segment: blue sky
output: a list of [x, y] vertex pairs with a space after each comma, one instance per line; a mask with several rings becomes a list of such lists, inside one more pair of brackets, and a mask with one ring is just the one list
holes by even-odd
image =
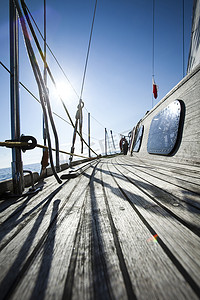
[[[152, 14], [153, 0], [98, 0], [91, 47], [83, 94], [83, 100], [85, 104], [84, 115], [84, 137], [87, 141], [87, 113], [91, 112], [91, 143], [94, 150], [100, 153], [103, 149], [104, 128], [113, 131], [117, 146], [119, 141], [119, 133], [125, 133], [134, 126], [152, 106]], [[89, 0], [59, 1], [47, 0], [47, 42], [65, 71], [76, 92], [80, 94], [84, 67], [93, 15], [95, 0]], [[159, 101], [183, 78], [182, 13], [182, 0], [155, 0], [155, 80], [159, 87], [158, 98], [153, 101], [153, 106]], [[21, 134], [36, 136], [38, 143], [42, 143], [42, 113], [40, 105], [21, 87], [20, 96]], [[10, 138], [10, 121], [9, 74], [0, 66], [1, 85], [0, 136], [0, 142]], [[71, 88], [48, 50], [47, 55], [48, 62], [66, 105], [74, 120], [78, 100], [77, 96]], [[7, 0], [2, 0], [0, 12], [0, 61], [9, 68], [9, 6]], [[20, 28], [20, 81], [38, 97], [38, 91], [29, 61]], [[186, 70], [190, 43], [193, 0], [184, 0], [185, 10], [184, 22], [185, 68]], [[70, 151], [73, 130], [71, 126], [55, 116], [55, 120], [60, 142], [60, 149]], [[32, 1], [27, 0], [26, 3], [42, 32], [43, 32], [43, 1], [36, 0]], [[52, 110], [68, 121], [67, 117], [48, 77], [48, 83]], [[23, 154], [23, 164], [41, 162], [41, 150], [37, 149]], [[11, 158], [11, 150], [0, 148], [0, 167], [10, 166]], [[79, 140], [76, 145], [75, 153], [79, 153]], [[42, 63], [37, 53], [38, 60], [42, 70]], [[67, 160], [68, 156], [61, 155], [61, 159]], [[86, 148], [83, 153], [87, 155]]]

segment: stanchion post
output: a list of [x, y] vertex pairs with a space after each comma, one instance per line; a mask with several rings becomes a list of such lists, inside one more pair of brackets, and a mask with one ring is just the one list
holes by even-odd
[[[18, 22], [18, 18], [16, 9], [12, 0], [10, 0], [10, 42], [10, 69], [11, 73], [10, 78], [10, 92], [11, 114], [11, 136], [12, 140], [18, 140], [19, 142], [20, 136], [20, 120], [19, 97], [19, 45]], [[23, 165], [21, 155], [21, 149], [14, 147], [12, 150], [12, 168], [13, 190], [14, 194], [22, 194], [24, 187]]]
[[116, 153], [116, 149], [113, 137], [112, 130], [110, 130], [112, 141], [114, 150]]
[[[46, 89], [47, 87], [47, 76], [46, 59], [46, 0], [44, 0], [44, 74], [43, 72], [44, 76], [44, 82]], [[43, 134], [44, 146], [48, 145], [47, 144], [46, 127], [45, 129], [44, 115], [43, 117]], [[47, 150], [42, 150], [45, 151]]]
[[88, 151], [88, 156], [91, 157], [90, 144], [90, 114], [88, 111], [88, 146], [89, 144]]
[[107, 155], [107, 129], [105, 127], [105, 155]]

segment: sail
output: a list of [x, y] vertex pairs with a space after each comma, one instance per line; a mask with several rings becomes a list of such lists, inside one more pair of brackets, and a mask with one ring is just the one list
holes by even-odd
[[190, 50], [188, 59], [187, 74], [191, 72], [200, 62], [200, 0], [194, 0], [193, 11], [192, 27], [191, 38]]

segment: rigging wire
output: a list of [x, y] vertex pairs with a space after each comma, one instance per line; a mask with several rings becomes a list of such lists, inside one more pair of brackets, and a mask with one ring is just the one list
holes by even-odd
[[82, 98], [83, 91], [85, 80], [86, 74], [88, 62], [90, 50], [92, 38], [93, 31], [95, 18], [97, 5], [97, 0], [95, 2], [95, 6], [94, 11], [92, 23], [90, 35], [88, 47], [86, 58], [84, 70], [82, 82], [80, 97], [81, 100]]
[[155, 57], [154, 58], [155, 54], [155, 0], [153, 0], [153, 34], [152, 39], [153, 37], [152, 46], [152, 76], [154, 77], [155, 74], [154, 73], [155, 71], [154, 69], [155, 65], [154, 67], [155, 61], [154, 63]]
[[154, 98], [156, 99], [158, 95], [158, 86], [156, 85], [154, 77], [155, 77], [155, 0], [153, 0], [153, 17], [152, 15], [153, 21], [153, 28], [152, 32], [153, 30], [152, 36], [153, 34], [152, 38], [153, 42], [152, 40], [152, 83], [153, 87], [152, 102], [152, 109], [153, 107], [153, 102]]
[[[19, 83], [33, 98], [40, 104], [41, 104], [40, 100], [24, 85], [20, 80]], [[55, 116], [59, 118], [65, 122], [69, 125], [72, 126], [72, 124], [62, 117], [55, 112], [53, 110], [52, 112]], [[0, 61], [0, 65], [2, 65], [2, 66], [7, 72], [11, 74], [11, 71], [1, 62], [3, 61]], [[92, 118], [104, 128], [105, 128], [100, 122], [93, 117], [91, 116]], [[100, 140], [92, 136], [90, 136], [90, 138], [96, 140]], [[88, 137], [88, 134], [83, 132], [84, 135]], [[86, 107], [85, 109], [87, 110]]]
[[[40, 100], [24, 85], [20, 80], [19, 83], [32, 97], [40, 104], [41, 104]], [[72, 126], [72, 124], [62, 117], [56, 113], [57, 112], [52, 111], [53, 114], [65, 122], [71, 126]], [[7, 72], [11, 74], [11, 72], [0, 60], [0, 63], [4, 68]]]
[[[75, 144], [77, 129], [78, 124], [79, 124], [79, 128], [81, 143], [81, 154], [83, 151], [83, 144], [82, 129], [83, 121], [82, 108], [84, 107], [84, 103], [82, 100], [83, 91], [85, 80], [88, 62], [91, 44], [93, 30], [95, 17], [97, 4], [97, 0], [95, 1], [95, 5], [92, 23], [90, 34], [89, 42], [87, 52], [84, 70], [81, 88], [79, 103], [77, 109], [75, 125], [73, 134], [71, 150], [71, 153], [74, 153], [75, 148]], [[71, 155], [69, 159], [69, 162], [70, 166], [71, 166], [73, 155]], [[90, 146], [88, 144], [88, 146], [90, 150]]]
[[[49, 50], [63, 73], [65, 77], [68, 81], [75, 93], [76, 93], [77, 97], [79, 97], [77, 92], [76, 91], [73, 87], [63, 69], [53, 52], [48, 45], [45, 40], [39, 28], [32, 15], [25, 2], [23, 0], [23, 2], [27, 9], [40, 35], [45, 42], [46, 45]], [[86, 72], [89, 55], [90, 48], [92, 36], [93, 29], [95, 16], [96, 10], [97, 2], [96, 0], [95, 6], [93, 19], [92, 24], [92, 28], [91, 30], [89, 43], [86, 60], [84, 71], [82, 86], [81, 90], [83, 94], [83, 87], [84, 85]], [[35, 100], [41, 104], [40, 100], [21, 82], [19, 82], [23, 87]], [[71, 124], [66, 120], [54, 112], [52, 113], [67, 123], [73, 126], [73, 124]], [[106, 127], [100, 123], [97, 119], [92, 116], [91, 116], [98, 124], [104, 128]], [[0, 62], [3, 67], [10, 73], [10, 72], [2, 62]], [[92, 138], [96, 140], [98, 140], [97, 138], [91, 137]], [[42, 52], [43, 51], [40, 51], [40, 55]], [[97, 155], [92, 149], [91, 150]], [[88, 110], [84, 107], [86, 110], [86, 111]], [[26, 12], [25, 17], [27, 14]], [[83, 133], [86, 135], [88, 134]]]
[[[153, 26], [152, 41], [152, 80], [154, 80], [154, 58], [155, 44], [154, 46], [155, 40], [154, 42], [155, 36], [154, 38], [155, 32], [155, 0], [153, 0]], [[153, 97], [153, 93], [152, 96], [152, 109], [153, 107], [153, 99], [154, 101]]]
[[[44, 47], [44, 60], [45, 60], [43, 72], [43, 77], [44, 83], [47, 89], [47, 77], [46, 60], [46, 56], [47, 58], [46, 51], [46, 0], [44, 0]], [[41, 174], [45, 173], [47, 165], [48, 165], [48, 153], [46, 149], [43, 149], [43, 156], [41, 163]], [[43, 133], [43, 142], [46, 147], [47, 142], [46, 131], [44, 119], [44, 115], [43, 117], [42, 127]], [[44, 158], [45, 161], [43, 161]], [[45, 159], [46, 156], [46, 161]]]
[[[78, 99], [80, 98], [77, 92], [71, 83], [65, 72], [55, 55], [48, 44], [45, 40], [45, 37], [44, 39], [43, 35], [40, 30], [39, 27], [36, 22], [28, 7], [26, 3], [24, 1], [24, 3], [29, 14], [32, 20], [35, 25], [35, 26], [44, 42], [45, 42], [46, 46], [52, 55], [56, 62], [63, 74], [66, 79], [70, 85], [72, 89], [76, 95]], [[91, 115], [91, 119], [92, 118], [104, 128], [106, 127], [100, 123], [96, 118]], [[88, 112], [88, 111], [84, 105], [84, 109]], [[95, 12], [96, 10], [96, 4], [95, 6]]]
[[[73, 154], [75, 149], [75, 147], [76, 133], [78, 132], [77, 127], [79, 123], [79, 129], [81, 144], [81, 154], [83, 151], [83, 142], [82, 131], [83, 119], [82, 110], [84, 106], [84, 102], [82, 100], [83, 91], [85, 80], [86, 75], [87, 67], [89, 56], [91, 44], [93, 30], [95, 17], [97, 4], [97, 0], [95, 1], [95, 5], [92, 23], [90, 34], [89, 42], [88, 47], [85, 64], [82, 82], [80, 96], [79, 103], [77, 107], [77, 112], [75, 118], [76, 118], [72, 141], [71, 152]], [[73, 156], [72, 154], [69, 159], [69, 163], [71, 167]], [[89, 145], [88, 144], [88, 148], [91, 149]]]
[[184, 43], [185, 33], [184, 26], [185, 28], [184, 19], [184, 14], [185, 16], [184, 7], [184, 0], [182, 0], [182, 15], [183, 13], [182, 22], [183, 31], [182, 29], [183, 38], [182, 36], [183, 42], [182, 40], [183, 46], [183, 55], [182, 53], [183, 59], [183, 78], [185, 75], [185, 64], [184, 60], [185, 54], [185, 50]]
[[[92, 118], [101, 126], [104, 128], [106, 127], [100, 123], [96, 118], [91, 115], [90, 114], [91, 118]], [[84, 105], [84, 108], [87, 112], [88, 114], [89, 112], [85, 107]]]
[[[56, 89], [57, 89], [56, 83], [51, 72], [49, 67], [47, 63], [44, 59], [44, 55], [38, 40], [37, 38], [34, 30], [27, 12], [24, 0], [21, 0], [22, 8], [23, 8], [26, 19], [32, 34], [37, 47], [41, 57], [44, 63], [46, 63], [46, 67], [50, 77]], [[60, 95], [59, 97], [61, 102], [68, 117], [70, 121], [72, 126], [75, 127], [75, 126], [70, 115], [66, 106], [64, 102], [61, 97]], [[81, 138], [84, 143], [89, 147], [89, 146], [85, 140], [82, 137], [81, 133], [78, 130], [77, 132], [78, 134]], [[90, 149], [94, 154], [98, 156], [98, 155], [94, 150], [90, 148]]]
[[[90, 114], [90, 117], [96, 121], [101, 127], [105, 129], [106, 128], [108, 128], [100, 122], [93, 116]], [[119, 134], [120, 136], [120, 133], [113, 131], [112, 132], [116, 133], [114, 134]], [[84, 109], [88, 112], [89, 112], [85, 107], [84, 105]]]
[[46, 45], [46, 46], [52, 55], [56, 62], [63, 74], [66, 79], [70, 85], [77, 97], [79, 100], [79, 96], [77, 92], [71, 83], [64, 70], [56, 57], [51, 49], [43, 36], [43, 35], [40, 30], [35, 20], [28, 7], [26, 3], [24, 1], [24, 3], [29, 14], [39, 33], [41, 37]]
[[8, 71], [11, 75], [11, 72], [0, 60], [0, 64], [5, 68], [3, 69], [7, 70], [7, 73]]
[[49, 155], [52, 171], [57, 181], [57, 182], [61, 184], [62, 182], [57, 173], [54, 166], [52, 153], [51, 140], [49, 132], [49, 129], [47, 113], [44, 101], [46, 101], [50, 122], [53, 130], [56, 146], [56, 161], [57, 167], [59, 164], [59, 146], [57, 133], [53, 119], [49, 101], [48, 94], [47, 90], [44, 84], [40, 71], [33, 49], [31, 45], [30, 40], [26, 26], [24, 17], [22, 13], [21, 9], [17, 0], [13, 0], [13, 2], [17, 10], [19, 16], [22, 29], [24, 38], [26, 45], [29, 57], [31, 64], [35, 77], [37, 83], [40, 96], [41, 106], [42, 106], [45, 123], [47, 135], [48, 145], [49, 151]]
[[[20, 80], [19, 83], [39, 104], [41, 104], [40, 100], [24, 85]], [[70, 125], [72, 124], [70, 123], [59, 115], [57, 113], [53, 112], [53, 114], [62, 120]], [[2, 65], [5, 70], [10, 74], [11, 74], [11, 72], [0, 60], [0, 65]], [[45, 149], [48, 149], [48, 147], [37, 144], [37, 148], [38, 147]], [[5, 146], [9, 143], [7, 142], [0, 142], [0, 146]], [[58, 151], [61, 153], [62, 153], [66, 154], [71, 155], [71, 153], [61, 150]], [[85, 158], [89, 158], [84, 156], [76, 154], [72, 154], [75, 156]], [[24, 144], [21, 142], [16, 142], [16, 144], [22, 145]], [[93, 139], [99, 140], [95, 138], [91, 136], [92, 140]], [[83, 132], [84, 135], [88, 136], [87, 134]], [[53, 148], [52, 149], [53, 151], [57, 151]], [[25, 143], [24, 143], [25, 146], [27, 144]]]
[[[24, 12], [25, 16], [26, 19], [30, 29], [35, 42], [41, 57], [43, 61], [43, 62], [46, 66], [47, 71], [57, 91], [57, 88], [56, 83], [49, 67], [46, 61], [41, 47], [34, 30], [27, 12], [24, 0], [20, 0], [21, 2], [22, 8]], [[67, 115], [73, 127], [74, 127], [74, 125], [70, 115], [66, 106], [64, 102], [60, 96], [59, 97]]]
[[[20, 80], [19, 83], [39, 104], [41, 104], [40, 100], [24, 85]], [[65, 119], [59, 115], [55, 112], [52, 112], [55, 116], [59, 118], [71, 126], [71, 123], [70, 123]], [[1, 62], [3, 61], [0, 61], [0, 66], [1, 64], [3, 68], [10, 74], [11, 74], [11, 71], [5, 66], [6, 65]], [[104, 128], [105, 128], [100, 122], [93, 117], [91, 116], [92, 118]], [[100, 140], [92, 136], [90, 136], [90, 138], [98, 141]], [[60, 152], [71, 155], [71, 153], [66, 152], [59, 150], [59, 152]], [[84, 135], [88, 137], [88, 134], [83, 132]], [[82, 157], [82, 156], [75, 154], [74, 155], [74, 156], [78, 156]], [[116, 134], [120, 134], [115, 132], [114, 132]], [[53, 151], [55, 150], [53, 149], [52, 149]], [[85, 109], [87, 110], [86, 107]]]

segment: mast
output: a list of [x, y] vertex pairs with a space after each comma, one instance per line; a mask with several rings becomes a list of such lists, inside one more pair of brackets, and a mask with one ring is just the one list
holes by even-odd
[[[10, 94], [11, 116], [11, 139], [14, 140], [19, 141], [20, 137], [20, 120], [19, 97], [19, 43], [18, 22], [18, 18], [16, 9], [12, 0], [10, 0], [10, 59], [10, 69], [11, 73], [10, 80]], [[24, 187], [23, 167], [21, 155], [21, 148], [12, 148], [12, 168], [13, 190], [14, 194], [22, 194]]]

